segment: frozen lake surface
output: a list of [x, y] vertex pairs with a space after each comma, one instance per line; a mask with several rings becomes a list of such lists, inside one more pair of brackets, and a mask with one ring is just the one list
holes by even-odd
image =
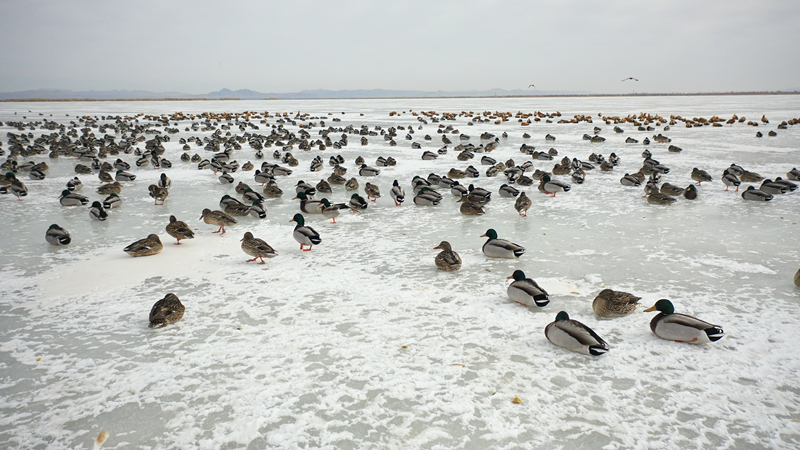
[[[50, 120], [65, 124], [84, 116], [256, 111], [261, 114], [248, 134], [270, 134], [279, 113], [308, 113], [308, 120], [281, 124], [295, 134], [303, 123], [314, 140], [325, 127], [413, 127], [412, 141], [399, 129], [395, 147], [378, 134], [363, 147], [355, 134], [342, 149], [290, 150], [300, 163], [289, 177], [277, 177], [285, 196], [266, 200], [267, 219], [243, 217], [222, 236], [198, 218], [204, 208], [217, 209], [222, 195], [241, 197], [195, 163], [182, 162], [180, 138], [209, 137], [215, 130], [183, 131], [196, 120], [170, 121], [181, 131], [164, 144], [171, 169], [136, 168], [134, 154], [118, 156], [131, 164], [137, 180], [123, 183], [122, 202], [106, 222], [91, 221], [87, 207], [60, 207], [58, 196], [75, 173], [76, 158], [36, 156], [18, 161], [46, 161], [51, 170], [41, 182], [19, 173], [30, 192], [21, 202], [11, 195], [0, 196], [0, 413], [0, 440], [10, 448], [43, 449], [89, 448], [101, 429], [111, 433], [103, 448], [184, 449], [646, 449], [650, 448], [793, 449], [800, 447], [800, 355], [797, 350], [800, 292], [791, 279], [800, 266], [800, 192], [777, 196], [771, 203], [749, 202], [724, 187], [719, 176], [732, 162], [773, 180], [800, 165], [800, 128], [776, 129], [779, 122], [800, 117], [800, 96], [711, 96], [689, 97], [249, 101], [0, 103], [2, 148], [8, 155], [8, 133], [23, 133], [6, 123]], [[459, 162], [454, 146], [460, 143], [485, 144], [482, 133], [509, 134], [489, 156], [521, 164], [530, 158], [519, 150], [522, 143], [559, 152], [556, 161], [533, 161], [533, 168], [550, 171], [563, 156], [587, 161], [591, 153], [617, 154], [622, 161], [612, 172], [589, 171], [582, 186], [561, 175], [573, 188], [553, 198], [522, 186], [534, 203], [525, 219], [497, 192], [505, 177], [487, 178], [479, 157]], [[300, 252], [289, 221], [299, 209], [293, 187], [300, 179], [314, 184], [331, 174], [328, 157], [341, 154], [349, 177], [379, 185], [383, 196], [360, 214], [343, 213], [334, 225], [319, 215], [304, 215], [323, 240], [309, 252]], [[461, 180], [493, 191], [483, 217], [463, 216], [448, 189], [439, 207], [414, 206], [411, 178], [472, 165], [482, 172], [479, 178]], [[647, 204], [641, 187], [624, 187], [618, 179], [641, 168], [645, 148], [671, 170], [662, 180], [685, 188], [694, 166], [709, 171], [715, 181], [698, 186], [699, 199], [662, 206]], [[712, 344], [696, 346], [659, 339], [648, 328], [654, 313], [641, 312], [661, 298], [671, 299], [677, 310], [722, 326], [726, 337]], [[546, 341], [543, 328], [562, 310], [594, 329], [612, 348], [600, 358], [571, 353]], [[597, 115], [639, 115], [768, 119], [770, 124], [686, 128], [680, 121], [669, 130], [641, 131], [628, 122], [618, 134]], [[605, 287], [641, 295], [643, 307], [626, 317], [606, 321], [593, 315], [592, 300]], [[542, 112], [592, 116], [595, 122], [572, 124], [486, 120], [470, 126], [461, 112]], [[550, 305], [528, 309], [508, 299], [505, 279], [519, 268], [550, 292]], [[161, 329], [148, 329], [149, 308], [171, 291], [187, 306], [183, 320]], [[520, 260], [489, 259], [480, 252], [487, 228], [527, 248]], [[269, 243], [280, 254], [263, 265], [248, 263], [239, 243], [246, 230]], [[447, 239], [464, 260], [460, 272], [439, 272], [434, 265], [435, 245]], [[151, 233], [160, 234], [165, 249], [159, 255], [133, 259], [121, 249]], [[171, 214], [195, 228], [196, 238], [176, 247], [164, 229]], [[166, 172], [174, 184], [164, 206], [154, 206], [146, 188]], [[374, 166], [376, 158], [393, 156], [399, 162], [371, 178], [357, 176], [356, 156]], [[44, 241], [45, 230], [54, 222], [68, 229], [74, 238], [69, 246], [53, 247]], [[448, 154], [423, 162], [421, 152], [442, 148], [439, 125], [454, 127]], [[80, 176], [89, 200], [102, 200], [96, 173]], [[456, 114], [455, 120], [421, 123], [411, 110]], [[397, 208], [388, 194], [394, 179], [406, 188], [407, 202]], [[666, 144], [640, 142], [661, 132], [684, 151], [668, 153]], [[261, 165], [246, 142], [232, 159]], [[327, 198], [341, 203], [351, 196], [340, 185]], [[253, 172], [238, 171], [233, 177], [254, 187]], [[602, 144], [581, 139], [599, 125]], [[309, 163], [316, 154], [323, 158], [323, 171], [311, 172]], [[211, 158], [212, 153], [192, 144], [189, 153]], [[273, 147], [263, 149], [265, 161], [272, 161]], [[51, 131], [24, 129], [35, 137]], [[232, 119], [231, 133], [243, 135]]]

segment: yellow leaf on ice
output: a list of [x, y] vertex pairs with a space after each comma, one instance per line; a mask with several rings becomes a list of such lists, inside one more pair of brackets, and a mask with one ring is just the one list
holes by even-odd
[[512, 401], [513, 404], [522, 404], [522, 400], [516, 395], [515, 395], [513, 400]]

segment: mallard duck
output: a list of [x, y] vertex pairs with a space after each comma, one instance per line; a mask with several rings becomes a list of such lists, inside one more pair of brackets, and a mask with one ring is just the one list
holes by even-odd
[[368, 204], [365, 199], [357, 193], [353, 193], [351, 197], [348, 204], [349, 206], [354, 212], [366, 210], [368, 206]]
[[762, 183], [759, 189], [764, 192], [775, 195], [782, 194], [789, 192], [789, 187], [780, 183], [776, 183], [769, 179], [765, 179]]
[[670, 196], [674, 197], [683, 195], [684, 189], [666, 182], [660, 187], [660, 193]]
[[521, 192], [515, 202], [514, 208], [518, 211], [519, 215], [527, 217], [527, 210], [531, 207], [532, 203], [531, 199], [527, 196], [525, 192]]
[[157, 184], [159, 188], [167, 189], [171, 188], [172, 184], [171, 179], [164, 173], [162, 173], [159, 179]]
[[664, 194], [657, 192], [653, 192], [647, 195], [647, 202], [651, 204], [658, 205], [669, 205], [675, 202], [676, 199]]
[[513, 198], [519, 196], [520, 191], [513, 187], [506, 184], [502, 184], [499, 189], [499, 196], [506, 198]]
[[316, 186], [316, 190], [321, 193], [325, 193], [328, 194], [332, 193], [332, 189], [330, 184], [326, 181], [324, 180], [320, 180], [320, 181]]
[[685, 199], [693, 200], [697, 198], [698, 194], [697, 188], [693, 185], [689, 185], [685, 190], [683, 195]]
[[216, 210], [212, 211], [207, 208], [202, 211], [201, 219], [203, 219], [206, 224], [217, 225], [221, 227], [218, 230], [212, 233], [218, 233], [225, 234], [225, 226], [231, 226], [237, 223], [237, 221], [227, 214], [221, 211]]
[[116, 182], [123, 181], [133, 181], [136, 179], [136, 175], [133, 174], [122, 170], [117, 170], [115, 177]]
[[449, 271], [461, 269], [462, 261], [458, 253], [452, 250], [451, 245], [446, 241], [442, 241], [438, 246], [433, 248], [442, 250], [435, 258], [435, 263], [438, 270]]
[[736, 186], [736, 192], [738, 192], [741, 182], [735, 173], [730, 170], [730, 168], [723, 171], [722, 181], [726, 187], [726, 192], [730, 186]]
[[504, 239], [498, 239], [498, 235], [494, 229], [488, 229], [488, 231], [480, 237], [487, 237], [488, 239], [483, 245], [482, 250], [485, 255], [489, 257], [514, 259], [520, 257], [526, 250], [521, 246]]
[[104, 170], [101, 170], [98, 175], [98, 179], [103, 183], [110, 183], [114, 181], [114, 177], [108, 172]]
[[759, 201], [771, 201], [774, 197], [773, 195], [763, 191], [755, 188], [752, 186], [748, 186], [747, 190], [742, 193], [742, 198], [746, 200]]
[[457, 197], [465, 197], [469, 195], [469, 191], [468, 188], [462, 185], [456, 181], [453, 181], [455, 182], [451, 185], [450, 190], [451, 194], [452, 194]]
[[296, 183], [295, 188], [296, 194], [305, 193], [308, 198], [313, 197], [316, 193], [316, 188], [310, 184], [302, 180], [300, 180]]
[[481, 204], [487, 204], [491, 199], [491, 192], [483, 188], [475, 187], [472, 183], [468, 187], [469, 194], [468, 195], [470, 201]]
[[345, 189], [348, 191], [354, 191], [359, 189], [359, 184], [356, 178], [354, 177], [353, 177], [345, 183]]
[[359, 174], [361, 176], [375, 176], [379, 175], [381, 171], [378, 169], [371, 167], [370, 167], [365, 164], [360, 165]]
[[120, 194], [122, 188], [121, 184], [117, 181], [107, 184], [102, 185], [96, 189], [96, 193], [103, 195], [108, 195], [114, 193]]
[[71, 238], [69, 232], [65, 229], [56, 224], [52, 224], [46, 232], [45, 237], [46, 241], [51, 244], [56, 246], [61, 245], [66, 245], [71, 242]]
[[390, 191], [390, 194], [394, 201], [396, 206], [400, 206], [404, 201], [405, 193], [403, 188], [399, 184], [398, 180], [394, 180], [393, 185]]
[[121, 206], [122, 200], [116, 193], [112, 193], [106, 197], [102, 204], [105, 209], [112, 209]]
[[13, 177], [8, 185], [3, 186], [2, 194], [10, 193], [14, 194], [21, 202], [22, 198], [28, 195], [28, 190], [24, 183], [15, 177]]
[[[571, 177], [571, 178], [575, 183], [579, 184], [583, 184], [585, 180], [585, 172], [581, 169], [577, 169], [572, 172]], [[608, 164], [612, 166], [613, 167], [614, 166], [609, 163], [605, 163], [603, 164]], [[601, 170], [604, 170], [602, 164], [601, 166]]]
[[283, 195], [283, 191], [278, 187], [277, 183], [274, 179], [270, 179], [267, 183], [262, 192], [264, 193], [265, 197], [272, 198], [278, 198]]
[[463, 171], [455, 168], [451, 168], [447, 173], [447, 177], [451, 178], [452, 179], [461, 179], [466, 177], [466, 173]]
[[252, 162], [248, 161], [242, 165], [241, 170], [244, 171], [249, 171], [254, 169], [254, 166]]
[[260, 260], [259, 264], [265, 264], [263, 257], [271, 258], [277, 255], [276, 251], [271, 246], [261, 239], [255, 238], [251, 232], [246, 232], [241, 240], [241, 249], [247, 254], [254, 257], [251, 259], [247, 260], [247, 262], [255, 261], [256, 259]]
[[90, 174], [92, 173], [92, 169], [90, 167], [83, 164], [76, 164], [75, 169], [74, 169], [76, 173], [81, 174]]
[[88, 198], [80, 194], [67, 190], [63, 190], [59, 198], [59, 201], [62, 206], [79, 206], [88, 204]]
[[32, 169], [29, 173], [29, 178], [32, 180], [43, 180], [47, 177], [46, 176], [45, 172], [36, 169]]
[[578, 321], [570, 319], [568, 314], [564, 311], [560, 311], [557, 315], [554, 322], [547, 325], [545, 329], [545, 336], [551, 343], [577, 353], [596, 356], [601, 355], [609, 351], [609, 345], [590, 328], [582, 323]]
[[786, 174], [787, 178], [787, 179], [796, 181], [800, 180], [800, 172], [797, 168], [793, 168]]
[[515, 270], [512, 275], [506, 278], [515, 280], [507, 287], [507, 294], [512, 300], [525, 306], [532, 306], [545, 307], [549, 302], [549, 297], [547, 292], [537, 284], [535, 280], [526, 277], [523, 271], [519, 270]]
[[261, 186], [271, 181], [275, 181], [273, 175], [267, 172], [261, 172], [260, 170], [256, 170], [255, 173], [254, 178], [255, 182], [260, 183]]
[[743, 182], [746, 182], [753, 183], [762, 181], [765, 178], [761, 176], [761, 175], [757, 173], [751, 172], [745, 170], [744, 172], [739, 175], [739, 179]]
[[334, 173], [329, 176], [327, 180], [330, 184], [334, 184], [341, 185], [345, 184], [347, 180], [343, 177]]
[[178, 241], [174, 245], [181, 245], [180, 239], [194, 239], [194, 233], [191, 229], [186, 223], [182, 221], [178, 221], [174, 215], [170, 215], [169, 219], [169, 223], [166, 227], [166, 232]]
[[482, 207], [479, 203], [474, 202], [467, 197], [461, 197], [458, 201], [462, 203], [460, 209], [461, 214], [466, 215], [471, 215], [473, 216], [486, 214]]
[[325, 198], [320, 200], [322, 205], [321, 210], [322, 214], [327, 218], [332, 219], [332, 223], [336, 223], [335, 218], [340, 215], [340, 210], [347, 209], [351, 208], [347, 204], [341, 203], [336, 203], [332, 204]]
[[640, 186], [641, 182], [638, 178], [627, 173], [620, 179], [620, 183], [625, 186]]
[[154, 255], [162, 252], [163, 246], [157, 234], [150, 234], [147, 238], [141, 239], [124, 248], [124, 251], [130, 255], [136, 257]]
[[165, 297], [154, 304], [149, 315], [149, 328], [157, 328], [162, 327], [180, 320], [183, 316], [185, 311], [185, 307], [174, 293], [168, 293]]
[[291, 169], [285, 168], [278, 165], [272, 165], [271, 170], [270, 168], [270, 173], [275, 176], [286, 176], [291, 175], [292, 171]]
[[243, 199], [247, 202], [254, 203], [258, 202], [259, 203], [264, 201], [264, 197], [260, 194], [248, 188], [244, 191], [242, 195]]
[[149, 194], [155, 201], [155, 205], [159, 205], [159, 201], [161, 202], [160, 204], [163, 205], [165, 200], [169, 194], [169, 189], [161, 188], [154, 184], [148, 186]]
[[[297, 222], [293, 234], [294, 239], [301, 245], [301, 250], [306, 251], [310, 251], [313, 245], [318, 245], [322, 242], [320, 236], [313, 228], [304, 225], [304, 217], [300, 214], [295, 214], [293, 218], [290, 222]], [[309, 246], [309, 249], [304, 249], [305, 244]]]
[[799, 287], [800, 287], [800, 270], [799, 268], [794, 277], [794, 284]]
[[787, 180], [783, 180], [781, 177], [777, 177], [773, 183], [775, 183], [780, 184], [784, 186], [790, 191], [794, 191], [798, 189], [798, 188], [797, 184]]
[[267, 217], [267, 208], [263, 204], [263, 202], [253, 202], [249, 209], [249, 214], [254, 217], [259, 219], [263, 219]]
[[234, 183], [235, 180], [234, 180], [233, 176], [232, 176], [225, 171], [223, 171], [223, 172], [218, 178], [221, 184], [225, 185]]
[[646, 312], [659, 311], [660, 313], [653, 318], [650, 323], [651, 330], [658, 336], [663, 339], [694, 344], [703, 344], [717, 341], [722, 338], [724, 334], [723, 330], [720, 326], [714, 325], [691, 316], [675, 313], [673, 304], [668, 299], [661, 299], [656, 302], [654, 306], [645, 310]]
[[[81, 181], [78, 177], [74, 177], [73, 179], [68, 181], [67, 184], [67, 189], [70, 191], [78, 191], [82, 189], [83, 185]], [[112, 181], [114, 180], [110, 180], [108, 181]]]
[[240, 181], [234, 189], [236, 193], [240, 194], [240, 195], [245, 193], [248, 189], [252, 190], [252, 188], [247, 184], [241, 181]]
[[307, 195], [303, 192], [299, 192], [293, 199], [300, 199], [300, 210], [305, 213], [310, 214], [317, 214], [321, 213], [321, 205], [320, 201], [314, 200], [310, 200]]
[[595, 313], [601, 317], [622, 317], [634, 312], [638, 302], [641, 298], [625, 292], [608, 289], [603, 289], [594, 300], [592, 306]]
[[94, 201], [91, 206], [89, 212], [92, 219], [100, 221], [104, 221], [108, 219], [108, 214], [105, 210], [102, 205], [99, 201]]
[[546, 194], [553, 193], [552, 197], [555, 197], [557, 192], [567, 192], [572, 188], [567, 184], [559, 181], [551, 180], [549, 176], [544, 175], [539, 185], [540, 189], [538, 189]]
[[442, 197], [434, 190], [430, 188], [426, 187], [422, 187], [412, 201], [417, 205], [424, 206], [434, 206], [438, 205], [441, 201]]
[[378, 186], [370, 183], [366, 182], [364, 187], [364, 191], [367, 196], [367, 198], [372, 200], [373, 202], [382, 196], [381, 195], [380, 190]]
[[230, 199], [234, 201], [226, 202], [222, 208], [225, 213], [231, 216], [246, 216], [250, 214], [250, 207], [242, 203], [235, 199]]
[[130, 164], [118, 158], [115, 162], [114, 161], [113, 167], [118, 170], [123, 170], [123, 171], [131, 169], [130, 168]]
[[699, 169], [695, 167], [691, 173], [691, 178], [696, 181], [697, 181], [699, 186], [703, 181], [710, 182], [714, 180], [709, 173], [704, 170]]

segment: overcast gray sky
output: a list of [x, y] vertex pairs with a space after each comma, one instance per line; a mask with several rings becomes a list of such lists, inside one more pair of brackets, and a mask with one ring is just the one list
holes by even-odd
[[[279, 2], [135, 0], [127, 1], [0, 1], [0, 93], [32, 89], [179, 91], [199, 95], [224, 88], [283, 93], [311, 89], [487, 90], [496, 88], [523, 89], [534, 83], [537, 90], [587, 91], [601, 93], [660, 92], [755, 91], [800, 89], [800, 1], [562, 1], [283, 1]], [[621, 80], [627, 77], [639, 78], [635, 86]]]

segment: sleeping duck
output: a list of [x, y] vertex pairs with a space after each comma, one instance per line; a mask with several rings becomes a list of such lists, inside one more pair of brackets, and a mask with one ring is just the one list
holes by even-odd
[[547, 325], [545, 329], [545, 336], [551, 343], [574, 352], [597, 356], [606, 353], [610, 349], [609, 345], [590, 328], [582, 323], [578, 321], [570, 319], [568, 314], [564, 311], [560, 311], [557, 315], [554, 322]]

